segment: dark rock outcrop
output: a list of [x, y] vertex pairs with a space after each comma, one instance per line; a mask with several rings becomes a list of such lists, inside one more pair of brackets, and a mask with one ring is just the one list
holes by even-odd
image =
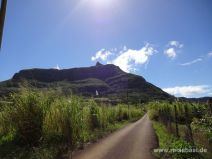
[[[45, 88], [61, 88], [64, 92], [68, 93], [72, 92], [78, 94], [86, 96], [95, 96], [97, 90], [99, 95], [103, 97], [120, 100], [124, 102], [128, 101], [133, 102], [144, 102], [152, 100], [160, 100], [173, 99], [173, 97], [159, 88], [148, 82], [141, 76], [136, 75], [124, 72], [119, 67], [112, 64], [103, 65], [98, 62], [95, 66], [90, 67], [76, 68], [59, 70], [57, 69], [34, 69], [22, 70], [14, 75], [11, 80], [7, 81], [13, 88], [21, 83], [26, 82], [30, 84], [30, 86], [40, 89]], [[6, 86], [5, 81], [0, 84], [0, 92], [2, 88], [7, 89], [2, 85]]]

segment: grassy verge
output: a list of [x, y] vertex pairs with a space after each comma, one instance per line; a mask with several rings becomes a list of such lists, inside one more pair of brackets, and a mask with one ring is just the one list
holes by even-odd
[[186, 141], [182, 138], [176, 138], [175, 136], [168, 132], [167, 128], [162, 124], [159, 122], [154, 121], [153, 124], [153, 126], [156, 132], [159, 142], [159, 148], [153, 153], [158, 157], [164, 159], [168, 158], [177, 159], [185, 159], [189, 158], [196, 159], [207, 158], [207, 154], [205, 153], [184, 152], [182, 152], [178, 151], [181, 150], [187, 150], [196, 149], [196, 147]]
[[72, 152], [77, 149], [82, 147], [86, 143], [95, 141], [109, 133], [114, 131], [126, 125], [130, 121], [140, 118], [145, 113], [142, 109], [133, 105], [128, 109], [128, 105], [120, 104], [116, 106], [105, 105], [103, 104], [99, 105], [92, 100], [88, 101], [75, 96], [67, 97], [50, 92], [46, 93], [25, 90], [19, 93], [11, 95], [7, 103], [2, 103], [0, 111], [0, 158], [7, 159], [11, 158], [24, 159], [32, 159], [36, 158], [43, 159], [54, 159], [59, 158], [68, 152]]
[[[53, 159], [62, 158], [66, 159], [70, 156], [70, 152], [67, 147], [67, 145], [60, 143], [48, 143], [46, 142], [39, 145], [30, 147], [31, 146], [21, 146], [17, 144], [14, 142], [6, 142], [8, 143], [1, 144], [0, 147], [0, 158], [3, 159], [14, 159], [12, 158], [21, 159]], [[118, 122], [108, 126], [109, 127], [105, 130], [96, 130], [92, 132], [88, 141], [86, 142], [90, 142], [93, 143], [115, 131], [124, 127], [132, 122], [134, 122], [136, 119], [133, 120], [125, 121]], [[78, 146], [75, 150], [84, 148], [79, 145]], [[86, 145], [86, 143], [83, 144]]]
[[108, 125], [108, 127], [104, 130], [99, 129], [92, 132], [92, 136], [91, 134], [89, 141], [88, 139], [88, 142], [96, 142], [97, 140], [102, 138], [102, 137], [106, 136], [111, 133], [115, 131], [124, 127], [130, 123], [134, 121], [135, 120], [131, 121], [133, 120], [127, 120], [125, 121], [117, 122], [113, 124]]
[[[169, 158], [211, 158], [211, 146], [212, 142], [211, 138], [212, 134], [212, 119], [210, 109], [210, 105], [198, 103], [194, 103], [182, 101], [172, 102], [164, 101], [159, 102], [154, 102], [148, 103], [147, 107], [148, 109], [148, 113], [151, 119], [156, 122], [154, 125], [158, 135], [160, 142], [160, 147], [167, 149], [169, 153], [160, 153], [158, 154], [165, 158], [167, 154]], [[185, 153], [179, 152], [181, 153], [170, 153], [169, 149], [179, 149], [191, 149], [192, 153]], [[202, 149], [207, 152], [202, 153]], [[194, 153], [192, 152], [196, 151], [199, 153]], [[168, 139], [168, 141], [165, 140]]]

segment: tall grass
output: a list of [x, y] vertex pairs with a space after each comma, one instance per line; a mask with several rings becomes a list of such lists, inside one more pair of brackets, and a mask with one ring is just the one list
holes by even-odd
[[[26, 90], [22, 90], [21, 92], [11, 95], [8, 102], [4, 103], [1, 107], [0, 114], [0, 146], [9, 142], [16, 143], [19, 145], [27, 145], [30, 147], [34, 147], [45, 144], [56, 144], [63, 145], [63, 148], [71, 151], [96, 137], [96, 132], [104, 132], [108, 130], [110, 126], [122, 121], [136, 119], [140, 118], [144, 113], [141, 108], [133, 106], [129, 108], [125, 105], [120, 104], [117, 106], [99, 105], [93, 100], [86, 101], [79, 97], [75, 96], [66, 97], [50, 92], [45, 93]], [[1, 150], [0, 152], [0, 158], [1, 156]]]
[[[211, 149], [212, 141], [211, 143], [212, 129], [212, 119], [211, 115], [208, 111], [208, 109], [206, 104], [193, 103], [187, 102], [174, 102], [172, 103], [164, 101], [165, 102], [152, 102], [148, 104], [148, 112], [151, 119], [160, 123], [167, 129], [169, 133], [174, 135], [177, 139], [177, 143], [182, 143], [182, 145], [184, 141], [188, 143], [194, 147], [203, 146], [203, 147], [208, 149], [208, 154], [212, 156]], [[167, 134], [166, 136], [163, 138], [167, 138]], [[169, 144], [165, 145], [169, 147]], [[177, 147], [177, 144], [176, 145], [173, 145]], [[197, 135], [198, 133], [198, 137], [197, 139]], [[203, 139], [206, 138], [206, 140]]]
[[0, 131], [1, 129], [1, 134], [9, 135], [13, 134], [15, 139], [17, 140], [22, 144], [27, 144], [31, 145], [38, 144], [39, 140], [40, 140], [42, 135], [43, 115], [43, 108], [44, 100], [42, 96], [39, 97], [36, 93], [32, 92], [20, 92], [20, 94], [15, 94], [10, 96], [10, 102], [12, 102], [5, 105], [5, 106], [0, 114], [0, 120], [1, 126]]
[[[178, 123], [185, 124], [187, 121], [187, 123], [191, 123], [193, 118], [200, 118], [206, 114], [206, 105], [202, 104], [185, 102], [174, 102], [172, 103], [164, 101], [165, 102], [152, 102], [147, 105], [150, 118], [155, 120], [159, 120], [164, 123], [166, 124], [166, 122], [174, 122], [175, 120], [175, 114], [176, 112], [177, 116]], [[176, 106], [176, 111], [175, 109]]]

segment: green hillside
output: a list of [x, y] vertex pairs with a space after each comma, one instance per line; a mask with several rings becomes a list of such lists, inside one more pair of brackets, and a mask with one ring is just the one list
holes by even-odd
[[47, 90], [51, 89], [61, 91], [64, 95], [74, 94], [83, 96], [88, 97], [95, 97], [98, 93], [98, 97], [102, 97], [107, 98], [111, 100], [116, 100], [124, 102], [131, 102], [136, 103], [141, 102], [145, 102], [153, 100], [161, 100], [174, 98], [163, 91], [159, 88], [150, 83], [147, 82], [143, 77], [136, 75], [124, 72], [118, 67], [112, 64], [104, 65], [97, 63], [96, 66], [77, 68], [59, 70], [55, 69], [34, 69], [22, 70], [14, 75], [11, 80], [4, 81], [0, 83], [0, 95], [3, 96], [7, 95], [12, 92], [16, 91], [22, 87], [29, 87], [34, 89]]

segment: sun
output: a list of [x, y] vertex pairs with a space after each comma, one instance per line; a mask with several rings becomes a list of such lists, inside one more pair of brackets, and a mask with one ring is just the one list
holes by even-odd
[[119, 2], [123, 1], [121, 0], [78, 0], [78, 2], [74, 10], [78, 10], [80, 8], [85, 8], [85, 9], [90, 11], [96, 15], [102, 14], [101, 15], [105, 12], [109, 13], [111, 8], [112, 9], [117, 8], [117, 10], [121, 5], [122, 7], [124, 6], [119, 4], [123, 4]]
[[101, 7], [99, 6], [103, 7], [107, 6], [112, 5], [112, 4], [114, 0], [90, 0], [91, 2], [91, 4], [92, 2], [94, 6], [95, 5]]

